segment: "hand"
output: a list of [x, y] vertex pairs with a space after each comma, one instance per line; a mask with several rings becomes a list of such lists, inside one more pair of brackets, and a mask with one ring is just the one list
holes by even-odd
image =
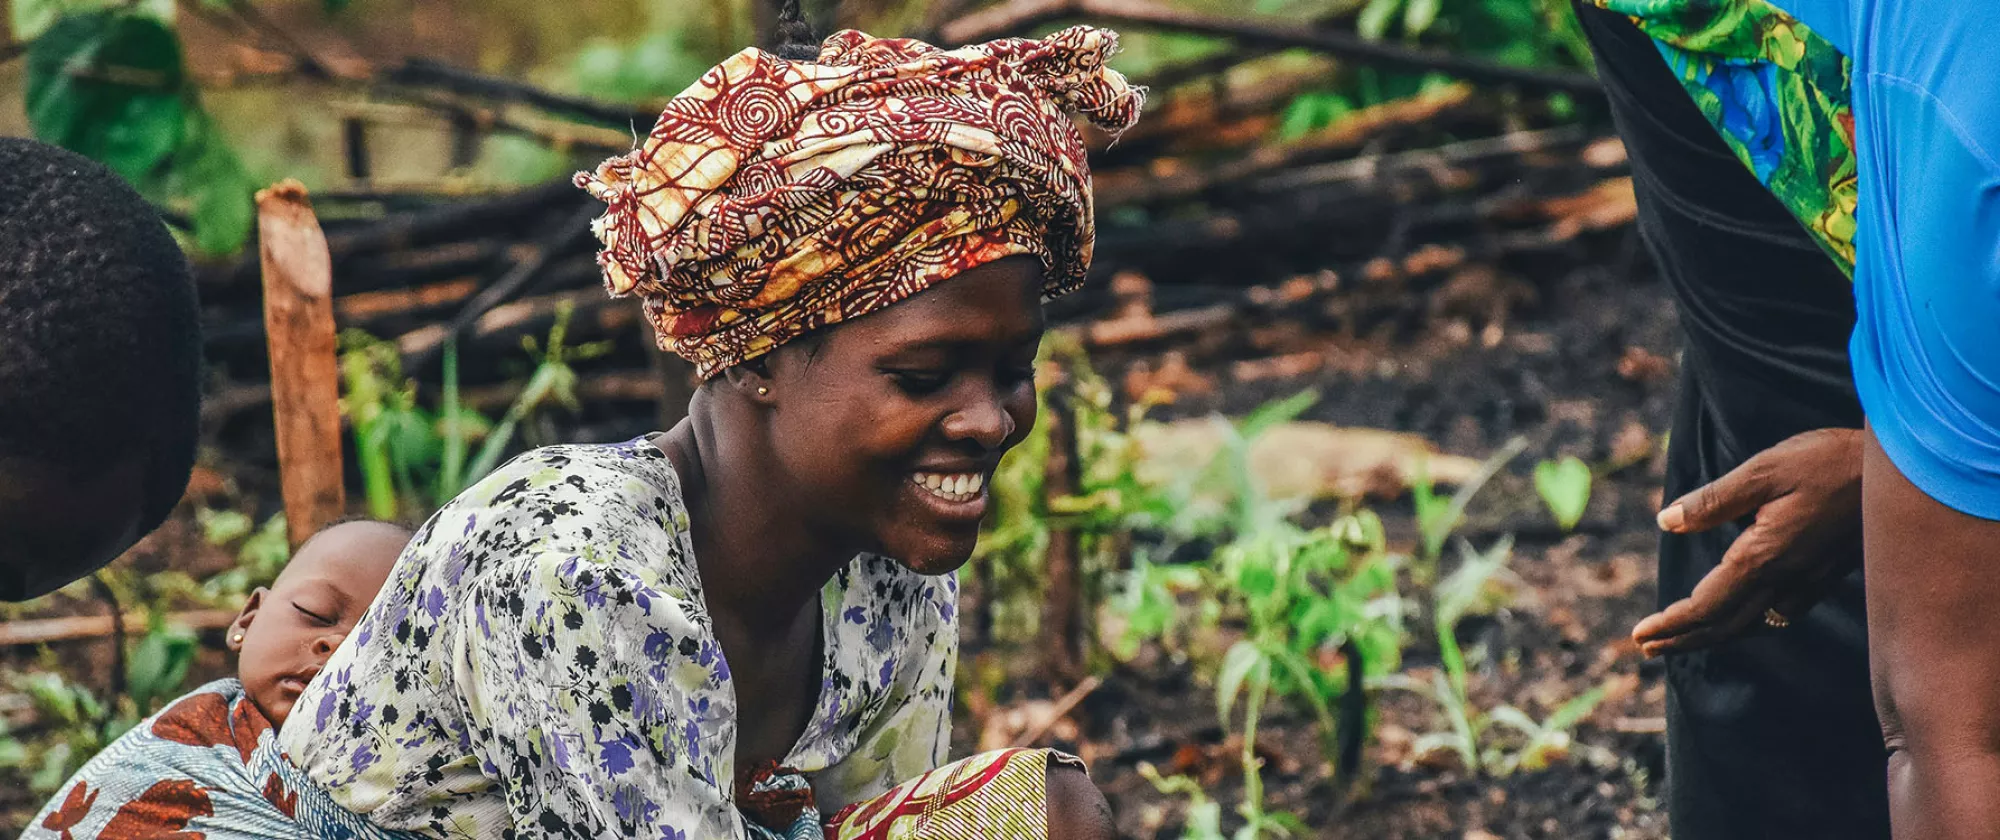
[[1864, 433], [1857, 429], [1827, 428], [1798, 434], [1752, 457], [1726, 475], [1676, 500], [1658, 514], [1662, 530], [1682, 534], [1706, 531], [1754, 513], [1754, 522], [1730, 544], [1718, 566], [1704, 577], [1689, 596], [1639, 622], [1632, 636], [1647, 656], [1701, 649], [1736, 637], [1749, 628], [1762, 625], [1768, 609], [1787, 619], [1800, 616], [1860, 562], [1862, 553], [1860, 484]]

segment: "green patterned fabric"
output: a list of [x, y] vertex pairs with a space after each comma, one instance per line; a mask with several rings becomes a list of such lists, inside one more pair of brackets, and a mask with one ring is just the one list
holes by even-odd
[[1663, 56], [1699, 107], [1734, 152], [1852, 278], [1857, 190], [1849, 59], [1823, 37], [1766, 0], [1590, 0], [1598, 6], [1628, 16], [1657, 43]]

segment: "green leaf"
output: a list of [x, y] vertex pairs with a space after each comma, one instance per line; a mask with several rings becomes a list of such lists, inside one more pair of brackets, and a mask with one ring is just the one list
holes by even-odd
[[1252, 441], [1270, 428], [1295, 419], [1319, 401], [1320, 395], [1316, 389], [1307, 389], [1287, 398], [1267, 403], [1247, 415], [1236, 424], [1239, 433], [1245, 441]]
[[1592, 475], [1588, 466], [1575, 456], [1568, 456], [1559, 461], [1542, 461], [1535, 466], [1534, 481], [1536, 490], [1565, 532], [1574, 529], [1584, 514], [1591, 494]]
[[1226, 732], [1230, 726], [1230, 718], [1236, 699], [1246, 679], [1252, 672], [1261, 668], [1268, 669], [1268, 659], [1253, 641], [1245, 639], [1237, 641], [1226, 653], [1217, 676], [1217, 693], [1219, 718]]
[[1605, 688], [1601, 686], [1568, 701], [1543, 723], [1543, 728], [1552, 731], [1567, 731], [1592, 713], [1605, 698], [1607, 693]]
[[218, 511], [202, 507], [197, 514], [197, 519], [203, 530], [205, 539], [209, 544], [219, 546], [231, 543], [248, 535], [254, 529], [254, 523], [247, 515], [237, 511]]
[[25, 746], [17, 739], [0, 731], [0, 768], [14, 768], [23, 765], [27, 759], [27, 752]]
[[1510, 705], [1502, 705], [1489, 711], [1488, 716], [1492, 723], [1508, 727], [1532, 738], [1542, 732], [1543, 727], [1519, 709]]
[[68, 742], [59, 742], [45, 752], [41, 766], [30, 778], [29, 785], [31, 791], [41, 794], [51, 793], [61, 786], [74, 769], [71, 765], [71, 757], [74, 750]]
[[175, 195], [188, 203], [195, 230], [196, 247], [204, 253], [219, 255], [234, 253], [246, 243], [255, 218], [254, 195], [258, 186], [222, 137], [212, 118], [204, 113], [189, 113], [185, 138], [174, 157]]
[[1414, 38], [1427, 30], [1437, 20], [1441, 7], [1441, 0], [1409, 0], [1404, 10], [1404, 31], [1406, 36]]
[[196, 639], [184, 629], [160, 626], [150, 630], [135, 648], [127, 665], [127, 692], [142, 712], [149, 712], [152, 701], [177, 695], [185, 680], [196, 651]]
[[1514, 538], [1510, 535], [1502, 538], [1484, 553], [1475, 552], [1466, 542], [1460, 541], [1462, 561], [1459, 567], [1437, 585], [1435, 596], [1437, 600], [1434, 618], [1440, 627], [1451, 627], [1466, 614], [1494, 575], [1505, 566], [1511, 555]]
[[1293, 98], [1281, 116], [1276, 134], [1281, 141], [1296, 141], [1322, 126], [1318, 122], [1319, 110], [1314, 98], [1318, 94], [1306, 93]]
[[185, 81], [179, 42], [173, 32], [155, 18], [105, 11], [63, 16], [29, 46], [26, 65], [25, 102], [30, 124], [38, 138], [71, 149], [103, 163], [147, 192], [159, 168], [181, 143], [188, 110], [183, 95]]
[[9, 10], [9, 26], [15, 39], [20, 42], [32, 41], [45, 32], [63, 13], [64, 0], [11, 0]]
[[1362, 10], [1356, 21], [1356, 30], [1364, 38], [1370, 40], [1380, 40], [1386, 33], [1390, 22], [1395, 14], [1403, 6], [1403, 0], [1371, 0]]

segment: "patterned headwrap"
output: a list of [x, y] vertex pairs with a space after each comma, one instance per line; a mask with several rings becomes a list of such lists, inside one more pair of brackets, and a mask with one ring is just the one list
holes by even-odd
[[1070, 291], [1082, 282], [1095, 244], [1091, 184], [1082, 139], [1069, 110], [1115, 133], [1136, 121], [1144, 95], [1105, 63], [1118, 46], [1111, 31], [1078, 25], [1043, 39], [1006, 39], [948, 51], [912, 39], [879, 39], [848, 29], [825, 40], [816, 63], [793, 62], [750, 48], [717, 65], [670, 103], [641, 147], [576, 176], [575, 183], [610, 206], [593, 228], [603, 245], [598, 259], [612, 295], [639, 294], [664, 348], [688, 358], [704, 379], [817, 328], [881, 309], [974, 266], [1012, 255], [1033, 254], [1043, 263], [1046, 296]]

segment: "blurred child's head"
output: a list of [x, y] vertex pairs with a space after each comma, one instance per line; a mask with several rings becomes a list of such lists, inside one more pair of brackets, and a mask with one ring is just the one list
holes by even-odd
[[282, 725], [295, 701], [372, 603], [412, 533], [399, 525], [376, 521], [350, 521], [324, 528], [302, 545], [271, 587], [255, 590], [229, 630], [228, 647], [239, 653], [238, 674], [247, 695], [274, 726]]
[[110, 170], [77, 154], [33, 140], [0, 137], [0, 601], [26, 600], [46, 593], [102, 567], [164, 520], [186, 488], [196, 449], [201, 345], [195, 287], [185, 258], [159, 216], [136, 191]]

